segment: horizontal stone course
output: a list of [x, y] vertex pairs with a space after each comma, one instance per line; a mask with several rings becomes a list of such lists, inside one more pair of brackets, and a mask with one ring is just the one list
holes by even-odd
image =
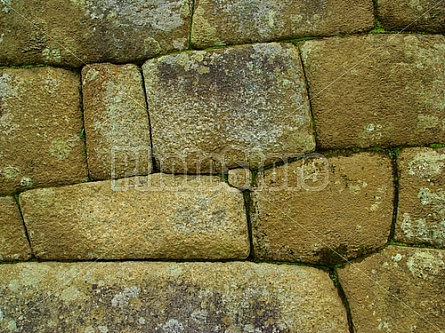
[[0, 266], [0, 292], [2, 299], [0, 306], [0, 331], [5, 332], [15, 331], [22, 332], [216, 332], [305, 332], [348, 333], [346, 313], [336, 290], [327, 273], [314, 268], [285, 265], [256, 264], [247, 262], [215, 263], [97, 262], [93, 263], [27, 263]]
[[114, 182], [106, 181], [88, 183], [56, 188], [37, 189], [21, 193], [20, 199], [23, 216], [29, 235], [33, 251], [37, 259], [62, 260], [112, 259], [245, 259], [249, 254], [249, 242], [243, 194], [238, 190], [230, 187], [217, 177], [203, 176], [177, 176], [161, 174], [153, 174], [146, 177], [137, 177], [118, 180]]

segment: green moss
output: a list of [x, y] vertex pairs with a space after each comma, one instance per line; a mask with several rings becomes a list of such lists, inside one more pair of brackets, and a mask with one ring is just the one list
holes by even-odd
[[430, 144], [429, 147], [432, 148], [437, 149], [441, 148], [445, 148], [445, 144], [441, 143], [432, 143], [434, 144]]
[[374, 27], [370, 32], [372, 34], [380, 34], [388, 32], [384, 29], [384, 28], [381, 22], [377, 19], [375, 22], [375, 26]]
[[29, 65], [11, 66], [0, 66], [0, 70], [5, 69], [29, 69], [41, 67], [45, 67], [49, 65], [43, 64], [36, 64], [34, 65]]

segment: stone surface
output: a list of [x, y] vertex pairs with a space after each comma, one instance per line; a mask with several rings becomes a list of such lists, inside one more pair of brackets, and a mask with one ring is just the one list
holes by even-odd
[[192, 31], [192, 42], [195, 47], [202, 48], [217, 45], [237, 44], [270, 41], [282, 39], [291, 39], [306, 36], [325, 36], [343, 33], [353, 33], [372, 29], [374, 24], [373, 5], [372, 0], [330, 0], [326, 1], [294, 0], [283, 0], [279, 1], [269, 0], [196, 0]]
[[378, 16], [383, 25], [387, 30], [408, 31], [417, 31], [438, 33], [445, 32], [445, 4], [443, 1], [427, 0], [401, 0], [397, 1], [385, 0], [377, 0]]
[[12, 65], [41, 63], [74, 67], [79, 67], [85, 63], [100, 62], [126, 62], [141, 61], [156, 55], [188, 48], [188, 36], [191, 12], [191, 0], [171, 0], [157, 1], [131, 0], [126, 1], [116, 0], [97, 1], [89, 0], [55, 0], [43, 2], [39, 0], [1, 0], [0, 5], [0, 64]]
[[444, 252], [440, 250], [389, 246], [381, 252], [373, 255], [358, 263], [351, 264], [339, 270], [338, 275], [351, 309], [353, 325], [356, 333], [407, 332], [441, 332], [445, 324], [444, 310], [445, 304], [445, 297], [443, 292], [445, 285], [445, 273]]
[[312, 133], [310, 111], [302, 69], [297, 49], [291, 44], [270, 43], [242, 46], [206, 51], [197, 51], [165, 56], [148, 61], [143, 66], [148, 108], [152, 127], [153, 152], [157, 165], [163, 172], [220, 173], [227, 169], [240, 166], [253, 168], [287, 156], [294, 156], [315, 149], [315, 143]]
[[28, 260], [31, 256], [31, 252], [18, 206], [13, 197], [0, 197], [0, 261], [19, 260]]
[[0, 69], [0, 194], [8, 194], [28, 188], [87, 181], [87, 173], [86, 160], [81, 137], [82, 121], [82, 113], [80, 107], [80, 82], [79, 75], [66, 70], [47, 67], [28, 69]]
[[375, 35], [353, 36], [346, 38], [334, 38], [317, 41], [307, 41], [301, 45], [301, 52], [309, 84], [311, 103], [316, 125], [319, 148], [421, 145], [445, 141], [445, 101], [443, 93], [445, 82], [445, 36], [433, 35]]
[[391, 160], [385, 155], [378, 153], [360, 153], [349, 156], [341, 156], [326, 158], [319, 155], [308, 156], [302, 160], [267, 170], [258, 174], [256, 188], [252, 195], [251, 217], [255, 258], [263, 260], [294, 261], [333, 265], [372, 251], [386, 243], [392, 222], [393, 184]]
[[398, 158], [399, 180], [399, 191], [398, 210], [395, 234], [395, 239], [402, 242], [418, 244], [427, 244], [444, 247], [445, 245], [445, 177], [444, 171], [445, 161], [445, 149], [417, 148], [407, 148], [402, 150]]
[[245, 168], [238, 168], [234, 169], [230, 169], [228, 172], [228, 183], [232, 186], [242, 190], [250, 189], [251, 187], [252, 177], [252, 173], [249, 169]]
[[230, 187], [217, 177], [205, 176], [178, 176], [159, 174], [154, 174], [146, 177], [136, 177], [113, 182], [105, 181], [54, 188], [31, 190], [20, 194], [20, 200], [25, 223], [27, 227], [34, 254], [39, 259], [218, 259], [245, 259], [249, 253], [249, 242], [243, 194], [238, 190]]
[[0, 293], [2, 300], [0, 307], [0, 331], [5, 332], [121, 332], [214, 332], [218, 333], [229, 332], [303, 332], [348, 333], [345, 310], [334, 286], [327, 273], [314, 268], [285, 265], [257, 264], [246, 262], [214, 263], [100, 262], [90, 263], [24, 263], [12, 265], [0, 265]]
[[142, 78], [139, 68], [134, 65], [93, 64], [85, 66], [82, 70], [84, 116], [89, 174], [94, 179], [100, 179], [121, 178], [149, 174], [152, 170], [150, 142], [150, 130]]

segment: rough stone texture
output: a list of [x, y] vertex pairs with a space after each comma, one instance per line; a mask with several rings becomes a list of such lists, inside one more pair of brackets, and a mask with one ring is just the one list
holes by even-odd
[[325, 36], [343, 33], [352, 33], [372, 29], [374, 24], [373, 5], [372, 0], [330, 0], [326, 1], [296, 0], [283, 0], [279, 1], [271, 0], [196, 0], [192, 31], [192, 42], [195, 47], [202, 48], [217, 45], [238, 44], [296, 38], [306, 36]]
[[252, 173], [249, 169], [245, 168], [235, 168], [237, 169], [232, 169], [228, 171], [228, 181], [230, 185], [239, 189], [242, 190], [250, 189], [251, 187], [252, 177]]
[[309, 84], [311, 102], [317, 129], [319, 148], [328, 148], [412, 145], [420, 145], [438, 142], [445, 142], [445, 101], [443, 91], [445, 83], [445, 36], [433, 35], [365, 35], [305, 42], [301, 46], [301, 52]]
[[351, 264], [339, 270], [339, 278], [351, 308], [352, 318], [356, 333], [407, 332], [442, 332], [445, 322], [444, 310], [445, 304], [445, 297], [443, 291], [445, 287], [445, 271], [444, 252], [440, 250], [390, 246], [381, 252], [371, 256], [358, 263]]
[[393, 185], [391, 161], [386, 155], [377, 153], [360, 153], [349, 156], [330, 157], [329, 160], [315, 154], [299, 161], [265, 171], [258, 174], [256, 189], [252, 194], [251, 218], [252, 222], [254, 250], [256, 258], [263, 260], [294, 261], [332, 265], [372, 251], [386, 243], [392, 221]]
[[152, 167], [150, 143], [150, 130], [143, 85], [142, 76], [137, 66], [131, 65], [94, 64], [85, 66], [82, 72], [84, 115], [89, 173], [92, 178], [99, 179], [121, 178], [139, 175], [146, 175], [152, 171]]
[[445, 149], [417, 148], [408, 148], [402, 150], [398, 158], [399, 180], [399, 195], [397, 220], [395, 234], [395, 239], [399, 241], [410, 243], [419, 244], [423, 243], [442, 247], [445, 246], [445, 176], [444, 172], [445, 160]]
[[0, 261], [19, 260], [28, 260], [31, 256], [31, 251], [26, 236], [25, 231], [19, 209], [13, 197], [0, 197]]
[[315, 149], [315, 142], [312, 134], [310, 112], [301, 64], [297, 50], [293, 45], [272, 43], [233, 47], [208, 51], [195, 51], [161, 57], [146, 62], [143, 67], [147, 96], [147, 101], [152, 129], [153, 151], [157, 165], [164, 172], [217, 173], [239, 166], [254, 168], [280, 158], [297, 155]]
[[242, 192], [228, 186], [217, 177], [205, 176], [178, 176], [159, 174], [154, 174], [146, 177], [136, 177], [113, 182], [107, 181], [81, 184], [63, 187], [32, 190], [20, 194], [20, 200], [25, 223], [27, 227], [33, 251], [36, 257], [42, 259], [224, 259], [245, 259], [249, 253], [249, 245], [247, 223]]
[[12, 65], [40, 63], [78, 67], [86, 63], [99, 62], [128, 62], [144, 60], [155, 55], [188, 48], [188, 35], [191, 12], [191, 0], [171, 0], [155, 1], [133, 0], [124, 1], [118, 0], [95, 1], [91, 0], [54, 0], [50, 1], [30, 0], [1, 0], [0, 5], [0, 64]]
[[0, 70], [0, 194], [8, 194], [28, 188], [60, 184], [68, 184], [87, 180], [86, 158], [83, 149], [83, 142], [81, 138], [82, 120], [82, 113], [80, 107], [80, 82], [79, 75], [63, 69], [44, 67], [29, 69], [6, 69]]
[[0, 266], [2, 302], [0, 306], [0, 330], [4, 332], [14, 331], [25, 332], [179, 332], [278, 332], [303, 332], [348, 333], [345, 310], [334, 286], [327, 273], [311, 267], [246, 263], [197, 263], [99, 262], [95, 263], [27, 263]]
[[445, 4], [443, 1], [427, 0], [401, 0], [397, 1], [387, 0], [377, 0], [378, 15], [383, 25], [387, 30], [410, 31], [418, 31], [438, 33], [445, 32]]

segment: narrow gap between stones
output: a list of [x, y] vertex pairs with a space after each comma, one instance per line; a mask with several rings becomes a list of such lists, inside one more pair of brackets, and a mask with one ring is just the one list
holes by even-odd
[[192, 39], [192, 32], [193, 22], [195, 11], [195, 0], [191, 0], [191, 9], [190, 24], [188, 34], [188, 50], [193, 50]]
[[388, 243], [389, 242], [394, 240], [396, 224], [397, 220], [398, 213], [399, 193], [399, 176], [398, 163], [397, 159], [399, 154], [400, 148], [393, 149], [389, 149], [388, 152], [392, 162], [393, 170], [393, 188], [394, 192], [393, 207], [393, 211], [392, 222], [388, 239]]
[[247, 260], [252, 261], [254, 261], [255, 257], [253, 242], [253, 236], [252, 225], [250, 215], [251, 199], [249, 190], [245, 190], [244, 192], [243, 190], [244, 201], [245, 211], [246, 215], [248, 232], [249, 242], [250, 251]]
[[91, 176], [90, 172], [90, 168], [88, 164], [88, 159], [87, 144], [86, 140], [85, 121], [84, 112], [83, 95], [82, 74], [80, 69], [79, 73], [80, 87], [79, 85], [80, 103], [81, 119], [82, 123], [82, 127], [81, 131], [79, 135], [79, 139], [83, 141], [83, 149], [85, 161], [86, 167], [87, 165], [88, 178], [88, 182], [94, 181], [94, 180]]
[[18, 207], [23, 226], [25, 233], [26, 238], [31, 252], [31, 258], [30, 260], [36, 259], [35, 255], [34, 254], [33, 249], [31, 245], [31, 242], [28, 230], [24, 220], [24, 215], [23, 217], [22, 209], [20, 204], [19, 195], [17, 194], [16, 193], [13, 197]]
[[339, 280], [338, 275], [335, 269], [331, 269], [329, 273], [329, 275], [334, 284], [337, 289], [339, 297], [340, 297], [343, 304], [346, 312], [349, 330], [349, 333], [353, 333], [355, 332], [354, 327], [350, 305], [343, 288], [342, 287]]

